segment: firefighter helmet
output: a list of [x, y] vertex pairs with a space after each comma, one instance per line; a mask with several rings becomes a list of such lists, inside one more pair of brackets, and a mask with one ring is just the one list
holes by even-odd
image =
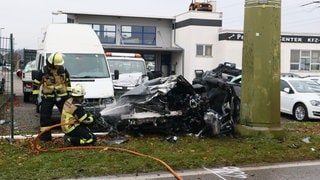
[[74, 88], [72, 88], [71, 96], [77, 96], [75, 97], [84, 96], [86, 93], [84, 87], [80, 84], [76, 84]]
[[57, 65], [63, 65], [64, 63], [63, 55], [64, 56], [62, 53], [60, 53], [57, 52], [52, 54], [48, 57], [48, 63], [49, 63], [54, 66]]

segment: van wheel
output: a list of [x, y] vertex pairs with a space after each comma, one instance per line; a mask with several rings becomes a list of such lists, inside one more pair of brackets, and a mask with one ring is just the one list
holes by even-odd
[[30, 93], [24, 93], [24, 102], [30, 102]]
[[299, 121], [304, 121], [308, 119], [308, 114], [307, 109], [305, 105], [301, 103], [297, 104], [294, 106], [293, 113], [294, 118]]

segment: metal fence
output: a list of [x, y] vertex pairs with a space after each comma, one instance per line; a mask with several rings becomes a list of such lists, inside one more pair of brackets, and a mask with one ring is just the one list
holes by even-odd
[[11, 33], [10, 37], [0, 37], [0, 66], [1, 64], [0, 71], [1, 84], [0, 99], [0, 136], [7, 136], [8, 140], [12, 141], [14, 140], [13, 135], [14, 137], [14, 108], [13, 101], [14, 103], [13, 82], [13, 74], [14, 68], [13, 58], [14, 54], [13, 45], [13, 36]]

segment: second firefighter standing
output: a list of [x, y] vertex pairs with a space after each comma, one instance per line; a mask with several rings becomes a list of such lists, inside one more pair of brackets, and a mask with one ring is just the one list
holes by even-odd
[[36, 77], [33, 82], [33, 95], [37, 98], [39, 94], [41, 88], [41, 97], [40, 120], [40, 132], [44, 133], [40, 136], [40, 140], [44, 141], [48, 141], [52, 140], [51, 130], [44, 132], [45, 130], [56, 123], [51, 118], [54, 105], [56, 105], [60, 112], [61, 113], [65, 101], [69, 98], [69, 94], [71, 91], [70, 74], [64, 66], [64, 54], [57, 52], [50, 55], [46, 60], [46, 64], [38, 73]]

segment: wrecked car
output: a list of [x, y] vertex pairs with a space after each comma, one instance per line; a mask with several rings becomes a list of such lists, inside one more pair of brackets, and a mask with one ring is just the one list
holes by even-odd
[[239, 83], [235, 83], [235, 80], [242, 72], [241, 68], [237, 68], [236, 64], [228, 62], [224, 62], [226, 63], [220, 64], [216, 68], [206, 72], [200, 71], [200, 74], [196, 72], [196, 77], [192, 83], [194, 85], [199, 84], [206, 87], [206, 95], [210, 102], [210, 107], [217, 111], [221, 115], [227, 116], [226, 119], [231, 119], [235, 123], [239, 123], [240, 119], [240, 106], [241, 86]]
[[127, 92], [120, 97], [115, 106], [106, 108], [100, 112], [102, 117], [111, 125], [118, 131], [125, 131], [129, 133], [143, 133], [154, 132], [168, 134], [174, 134], [180, 132], [193, 132], [200, 131], [205, 126], [204, 121], [199, 118], [204, 115], [201, 108], [203, 104], [200, 96], [189, 82], [182, 76], [178, 76], [172, 75], [172, 76], [157, 78], [146, 82]]
[[196, 83], [190, 84], [182, 75], [173, 75], [166, 77], [161, 77], [154, 79], [148, 81], [129, 91], [122, 95], [114, 106], [105, 108], [100, 112], [101, 117], [98, 121], [100, 129], [109, 132], [114, 135], [121, 133], [130, 133], [137, 134], [155, 133], [169, 135], [182, 134], [194, 134], [197, 136], [216, 136], [224, 134], [233, 134], [235, 124], [239, 123], [239, 98], [233, 85], [225, 81], [219, 77], [220, 72], [216, 69], [213, 74], [206, 72]]

